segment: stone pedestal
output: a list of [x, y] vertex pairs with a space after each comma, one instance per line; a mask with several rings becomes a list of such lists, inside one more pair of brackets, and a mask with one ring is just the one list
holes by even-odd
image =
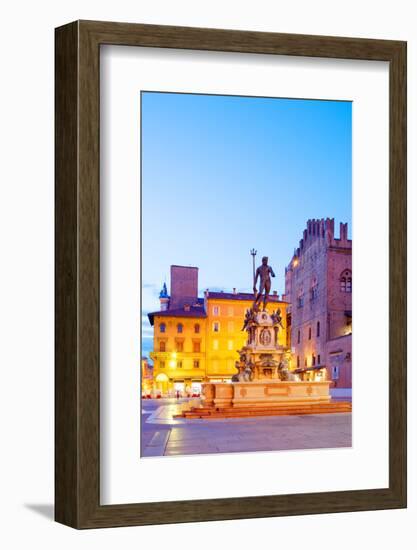
[[223, 408], [231, 406], [234, 395], [234, 388], [232, 384], [228, 383], [220, 383], [218, 384], [213, 384], [214, 388], [213, 389], [213, 395], [214, 393], [213, 401], [215, 408]]
[[331, 381], [310, 382], [296, 381], [280, 381], [261, 380], [256, 381], [229, 383], [209, 383], [203, 384], [203, 394], [211, 397], [207, 398], [203, 397], [204, 406], [213, 406], [218, 409], [231, 408], [235, 409], [248, 408], [262, 408], [267, 409], [282, 406], [289, 404], [326, 403], [330, 402], [330, 394], [329, 390]]
[[239, 352], [239, 359], [236, 363], [237, 374], [233, 376], [231, 383], [210, 383], [204, 384], [205, 406], [217, 409], [245, 409], [246, 411], [260, 409], [266, 411], [288, 406], [304, 406], [310, 404], [328, 404], [331, 399], [329, 390], [331, 381], [301, 381], [289, 368], [290, 350], [278, 344], [278, 333], [282, 325], [281, 313], [279, 309], [271, 313], [252, 308], [246, 312], [244, 328], [247, 333], [247, 343]]

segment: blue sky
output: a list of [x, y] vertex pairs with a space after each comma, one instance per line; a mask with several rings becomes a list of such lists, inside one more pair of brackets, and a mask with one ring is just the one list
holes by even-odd
[[[142, 92], [142, 246], [143, 314], [159, 308], [158, 294], [164, 280], [169, 285], [169, 269], [171, 264], [199, 266], [199, 288], [249, 291], [252, 285], [252, 261], [249, 251], [252, 247], [258, 250], [257, 264], [263, 255], [268, 255], [276, 274], [272, 288], [280, 293], [284, 292], [284, 271], [301, 237], [307, 218], [334, 217], [337, 228], [340, 221], [348, 222], [351, 236], [351, 159], [351, 102]], [[143, 320], [143, 353], [149, 350], [152, 332], [145, 314]]]

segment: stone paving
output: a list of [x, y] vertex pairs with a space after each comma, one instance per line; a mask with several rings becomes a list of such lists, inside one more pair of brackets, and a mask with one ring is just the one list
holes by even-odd
[[351, 430], [351, 413], [322, 414], [316, 415], [245, 418], [197, 420], [172, 419], [173, 415], [179, 413], [185, 400], [163, 399], [157, 400], [142, 401], [142, 426], [141, 453], [142, 457], [244, 452], [350, 447], [352, 439]]

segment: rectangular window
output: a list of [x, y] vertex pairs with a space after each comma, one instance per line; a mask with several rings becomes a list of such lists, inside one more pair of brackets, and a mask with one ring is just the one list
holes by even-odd
[[311, 328], [310, 326], [309, 328], [308, 335], [308, 339], [311, 340], [312, 333]]
[[339, 378], [339, 366], [333, 366], [332, 369], [332, 379], [334, 380], [338, 380]]
[[196, 369], [200, 367], [200, 363], [199, 360], [194, 360], [193, 364]]
[[304, 366], [307, 367], [307, 358], [305, 358], [304, 362]]
[[219, 348], [219, 341], [217, 340], [213, 340], [213, 350], [218, 350]]
[[165, 361], [161, 361], [160, 360], [159, 365], [161, 369], [165, 368]]
[[321, 357], [319, 353], [317, 359], [318, 365], [321, 365]]
[[183, 352], [184, 350], [184, 345], [183, 341], [177, 341], [176, 344], [176, 351], [179, 352]]
[[214, 322], [213, 325], [213, 331], [215, 332], [219, 332], [220, 330], [220, 323], [218, 322]]
[[316, 333], [317, 337], [320, 337], [320, 323], [318, 320], [317, 324]]
[[214, 316], [218, 316], [220, 313], [220, 307], [218, 306], [213, 306], [213, 314]]
[[183, 366], [183, 362], [181, 361], [177, 361], [177, 368], [182, 368]]
[[193, 352], [196, 353], [200, 353], [201, 349], [201, 346], [199, 341], [194, 341], [193, 344]]
[[228, 340], [228, 350], [232, 351], [234, 349], [233, 346], [233, 340]]
[[300, 358], [301, 357], [297, 356], [297, 367], [300, 367]]
[[159, 344], [159, 351], [161, 352], [165, 352], [166, 350], [166, 345], [165, 341], [161, 341]]
[[315, 366], [316, 362], [316, 358], [314, 354], [312, 356], [312, 366]]
[[300, 344], [301, 338], [301, 332], [302, 331], [298, 330], [297, 339], [297, 343]]

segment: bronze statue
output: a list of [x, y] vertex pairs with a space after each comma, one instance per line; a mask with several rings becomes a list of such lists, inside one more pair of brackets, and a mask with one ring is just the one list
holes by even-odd
[[255, 312], [253, 308], [251, 308], [246, 310], [245, 315], [244, 322], [243, 326], [241, 330], [243, 331], [246, 330], [250, 331], [250, 327], [251, 323], [255, 320]]
[[271, 314], [271, 318], [274, 324], [274, 325], [278, 325], [283, 329], [282, 319], [281, 312], [280, 308], [279, 308]]
[[251, 310], [249, 309], [247, 309], [245, 313], [244, 323], [242, 329], [241, 329], [242, 331], [246, 330], [252, 317]]
[[[255, 274], [254, 285], [253, 290], [255, 295], [254, 308], [258, 308], [260, 304], [262, 297], [263, 292], [263, 312], [266, 308], [267, 299], [271, 289], [271, 276], [275, 278], [275, 274], [271, 266], [268, 265], [268, 257], [264, 256], [262, 259], [262, 265], [258, 267]], [[257, 284], [258, 276], [260, 280], [259, 292], [257, 292]]]

